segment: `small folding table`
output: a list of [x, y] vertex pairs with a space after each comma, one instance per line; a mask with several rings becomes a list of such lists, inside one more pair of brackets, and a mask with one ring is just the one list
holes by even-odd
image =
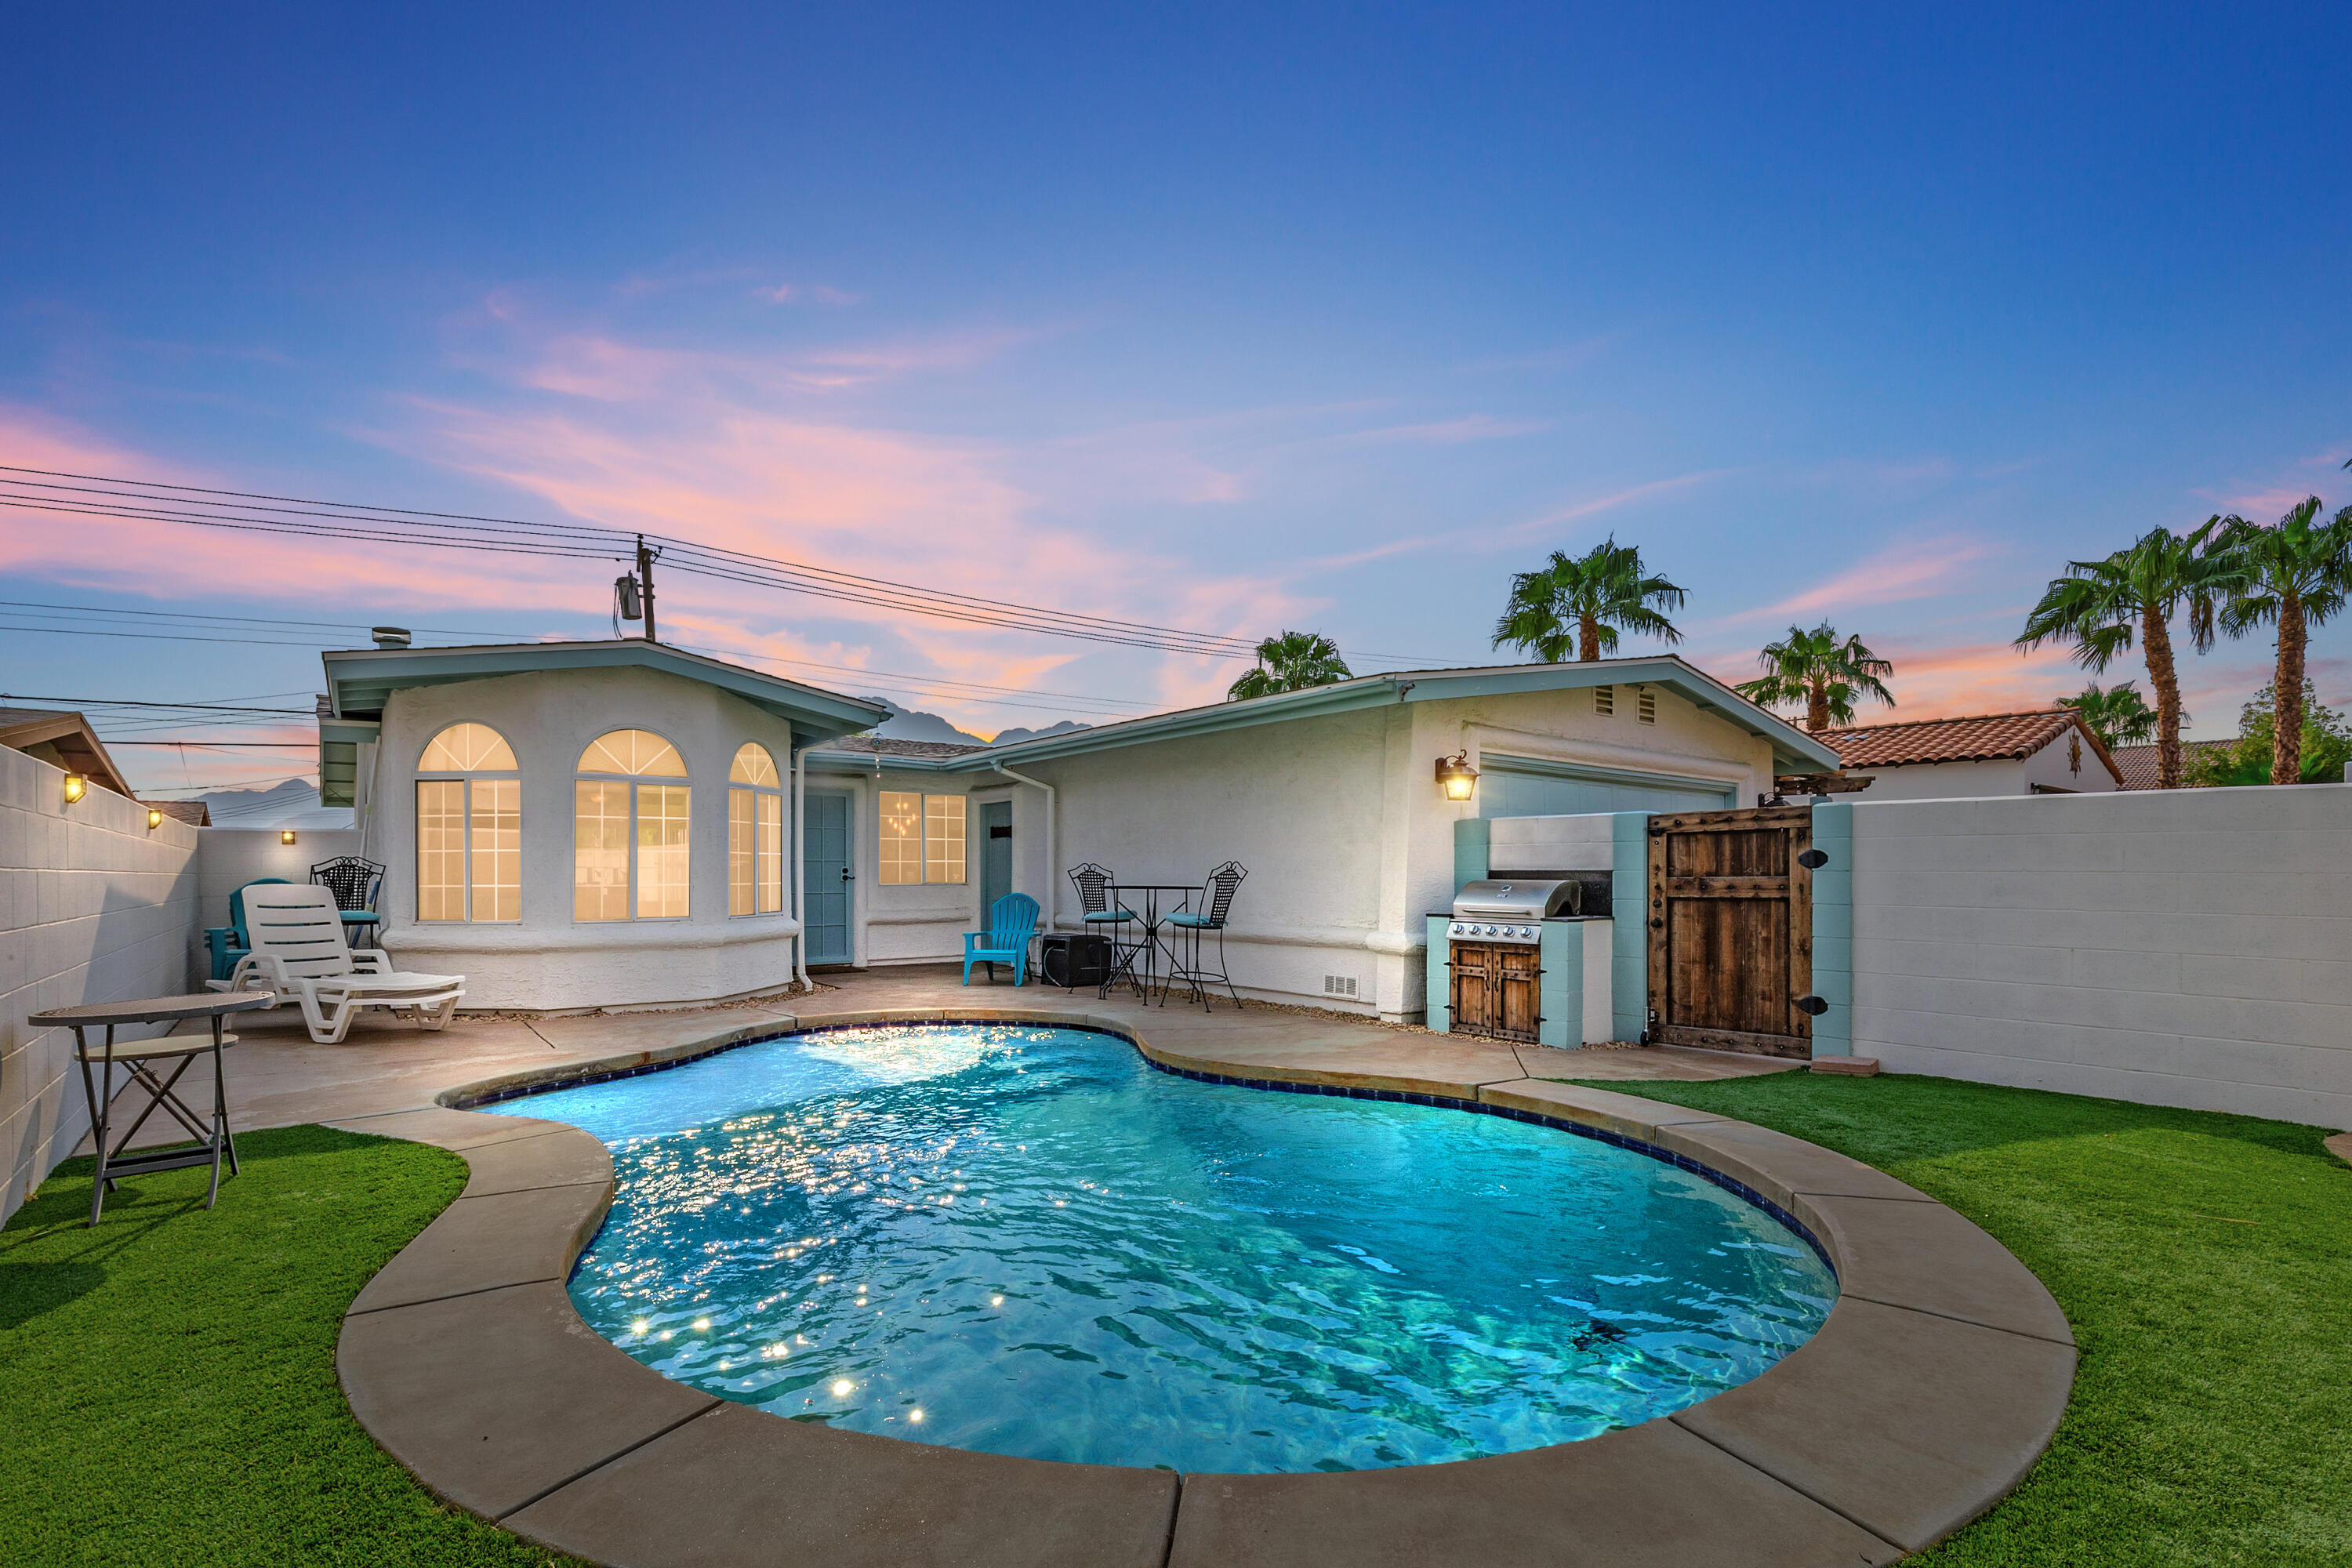
[[[222, 1154], [226, 1153], [232, 1175], [239, 1170], [228, 1123], [221, 1051], [236, 1038], [222, 1032], [225, 1015], [275, 1005], [277, 996], [265, 991], [174, 996], [67, 1007], [31, 1016], [26, 1022], [34, 1026], [72, 1028], [89, 1112], [96, 1161], [89, 1226], [98, 1224], [104, 1194], [120, 1176], [209, 1163], [213, 1173], [205, 1206], [212, 1207], [217, 1197]], [[158, 1106], [173, 1117], [199, 1142], [132, 1154], [125, 1151]], [[215, 1102], [209, 1126], [175, 1092], [176, 1084], [198, 1058], [211, 1056]], [[135, 1082], [148, 1093], [148, 1104], [110, 1149], [116, 1063], [127, 1067], [126, 1090]], [[210, 1037], [171, 1037], [117, 1043], [117, 1026], [169, 1022], [173, 1025], [197, 1018], [210, 1019]], [[104, 1041], [93, 1045], [84, 1032], [104, 1026]], [[152, 1064], [174, 1059], [177, 1064], [165, 1078]]]

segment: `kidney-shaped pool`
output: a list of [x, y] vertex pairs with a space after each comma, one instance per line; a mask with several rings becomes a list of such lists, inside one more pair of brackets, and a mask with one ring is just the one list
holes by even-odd
[[1122, 1037], [1055, 1026], [919, 1024], [826, 1030], [756, 1043], [660, 1071], [531, 1095], [486, 1109], [571, 1122], [608, 1144], [619, 1181], [613, 1209], [569, 1284], [584, 1320], [635, 1358], [673, 1378], [788, 1418], [1004, 1455], [1206, 1472], [1328, 1470], [1438, 1462], [1571, 1441], [1669, 1413], [1754, 1377], [1818, 1329], [1835, 1296], [1834, 1279], [1804, 1241], [1763, 1210], [1687, 1170], [1589, 1137], [1457, 1110], [1204, 1083], [1156, 1070]]

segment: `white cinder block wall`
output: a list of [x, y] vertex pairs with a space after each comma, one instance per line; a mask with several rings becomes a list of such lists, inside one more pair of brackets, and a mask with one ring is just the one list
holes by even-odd
[[1903, 1070], [2352, 1129], [2352, 784], [1853, 805], [1853, 1051]]
[[89, 1127], [69, 1032], [27, 1028], [27, 1015], [59, 1006], [184, 993], [193, 984], [199, 912], [195, 860], [199, 830], [168, 817], [151, 831], [145, 807], [94, 786], [77, 805], [64, 805], [62, 771], [12, 749], [0, 747], [0, 1148], [6, 1154], [5, 1184], [0, 1188], [0, 1221], [78, 1144]]

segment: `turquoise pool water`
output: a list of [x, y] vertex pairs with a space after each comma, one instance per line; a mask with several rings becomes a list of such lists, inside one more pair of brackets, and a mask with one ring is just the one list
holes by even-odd
[[822, 1032], [742, 1047], [676, 1068], [510, 1100], [492, 1109], [581, 1125], [611, 1147], [620, 1183], [613, 1211], [569, 1286], [584, 1320], [631, 1355], [673, 1378], [789, 1418], [1007, 1455], [1197, 1471], [1297, 1471], [1438, 1462], [1572, 1440], [1656, 1417], [1753, 1377], [1816, 1331], [1835, 1296], [1834, 1280], [1803, 1241], [1767, 1214], [1690, 1172], [1566, 1131], [1454, 1110], [1205, 1084], [1153, 1070], [1124, 1039], [1075, 1029], [934, 1024]]

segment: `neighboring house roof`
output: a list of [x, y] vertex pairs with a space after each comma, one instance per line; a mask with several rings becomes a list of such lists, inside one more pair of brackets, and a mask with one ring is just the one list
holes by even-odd
[[982, 744], [919, 741], [866, 735], [852, 735], [825, 742], [824, 748], [827, 752], [931, 759], [946, 759], [989, 749]]
[[[2122, 788], [2126, 790], [2153, 790], [2159, 787], [2158, 748], [2154, 744], [2116, 747], [2111, 753], [2117, 768]], [[2232, 741], [2183, 742], [2184, 769], [2190, 764], [2201, 752], [2226, 750], [2236, 743]]]
[[162, 811], [167, 816], [200, 827], [212, 826], [207, 804], [202, 800], [189, 800], [180, 801], [160, 800], [141, 803]]
[[[1399, 671], [1240, 701], [1229, 701], [1113, 722], [937, 759], [906, 757], [902, 766], [946, 772], [986, 772], [1001, 762], [1013, 764], [1410, 701], [1549, 691], [1616, 685], [1653, 685], [1665, 688], [1772, 744], [1774, 768], [1781, 773], [1834, 770], [1841, 764], [1836, 752], [1675, 656], [1628, 659]], [[838, 753], [841, 744], [828, 742], [822, 750]]]
[[81, 773], [92, 783], [127, 798], [133, 794], [83, 714], [77, 711], [0, 707], [0, 742], [71, 773]]
[[1968, 762], [2024, 759], [2074, 730], [2121, 784], [2123, 775], [2116, 761], [2075, 712], [2064, 708], [2013, 713], [1959, 717], [1879, 725], [1824, 732], [1821, 738], [1833, 745], [1847, 771]]
[[877, 726], [889, 717], [889, 710], [878, 704], [766, 674], [641, 638], [425, 648], [385, 648], [332, 651], [322, 654], [332, 714], [321, 716], [323, 735], [331, 721], [378, 721], [389, 694], [396, 690], [534, 672], [631, 668], [656, 668], [727, 690], [792, 723], [795, 746], [804, 746]]

